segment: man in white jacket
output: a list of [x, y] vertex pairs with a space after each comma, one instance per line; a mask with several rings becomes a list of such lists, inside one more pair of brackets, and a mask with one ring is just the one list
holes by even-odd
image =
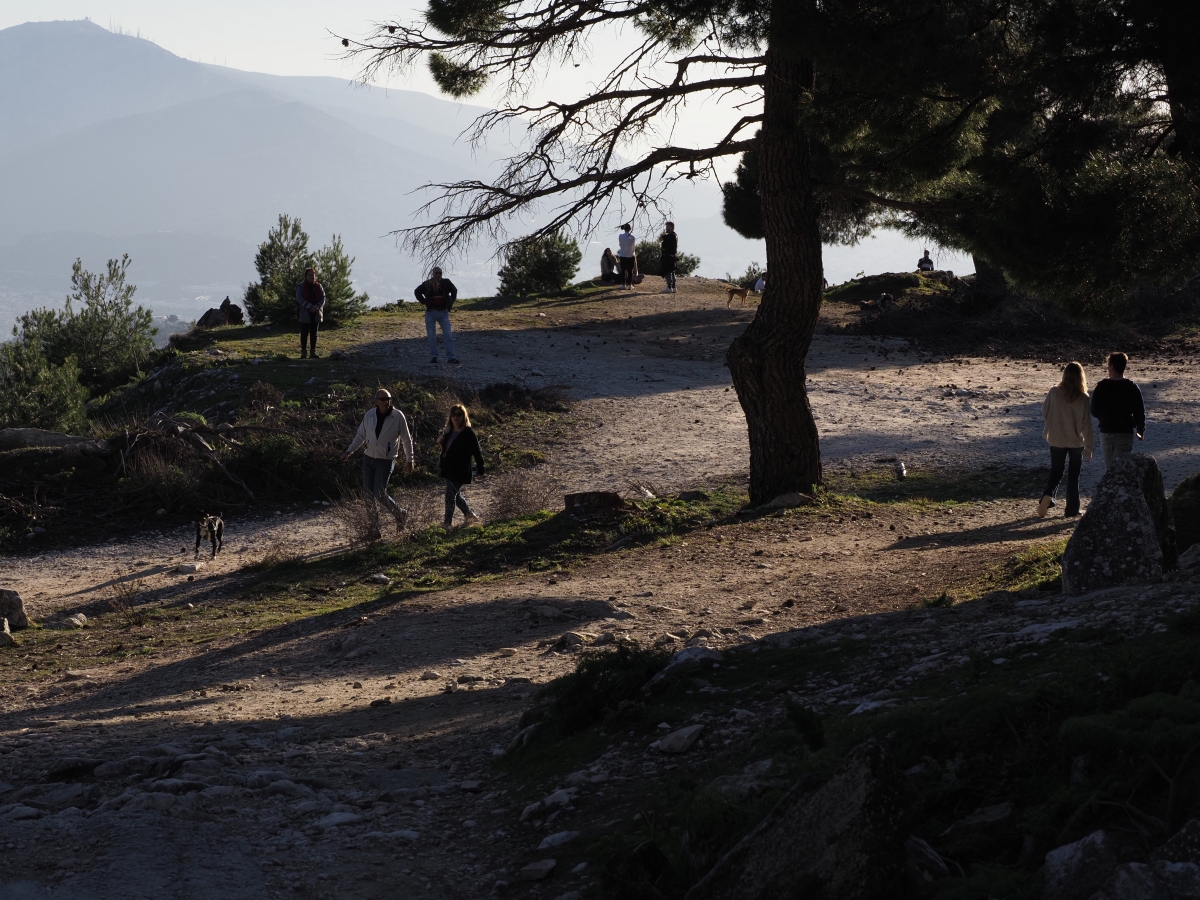
[[[362, 481], [366, 502], [373, 516], [378, 516], [378, 501], [382, 501], [395, 517], [398, 529], [403, 529], [408, 514], [387, 492], [387, 485], [401, 449], [405, 456], [405, 472], [413, 472], [413, 450], [410, 432], [405, 418], [401, 411], [394, 408], [390, 392], [382, 388], [376, 392], [374, 407], [366, 412], [354, 438], [342, 457], [344, 463], [360, 446], [364, 447]], [[372, 537], [378, 539], [383, 536], [377, 526]]]

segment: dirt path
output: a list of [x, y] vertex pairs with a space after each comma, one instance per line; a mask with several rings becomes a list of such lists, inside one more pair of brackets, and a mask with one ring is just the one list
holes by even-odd
[[[581, 642], [622, 640], [728, 649], [778, 632], [900, 612], [929, 591], [960, 582], [1031, 543], [1066, 534], [1063, 519], [1030, 519], [1029, 500], [971, 503], [929, 516], [889, 506], [870, 516], [786, 517], [709, 529], [674, 544], [610, 553], [561, 576], [518, 576], [405, 599], [387, 593], [357, 609], [86, 671], [49, 673], [0, 692], [0, 783], [0, 843], [7, 851], [0, 900], [40, 896], [62, 898], [483, 897], [532, 860], [556, 856], [564, 862], [547, 885], [515, 886], [518, 894], [573, 899], [591, 875], [567, 867], [575, 850], [540, 846], [586, 819], [597, 828], [610, 801], [622, 816], [639, 781], [671, 770], [642, 748], [620, 740], [590, 768], [555, 786], [587, 793], [589, 813], [580, 813], [584, 795], [520, 820], [532, 796], [493, 768], [537, 686], [572, 669]], [[690, 280], [680, 294], [613, 299], [597, 311], [567, 305], [518, 316], [462, 315], [457, 321], [464, 378], [481, 383], [515, 379], [568, 386], [583, 418], [575, 444], [552, 447], [550, 466], [572, 487], [626, 489], [634, 480], [668, 490], [746, 472], [745, 427], [721, 360], [722, 350], [751, 312], [725, 309], [717, 286]], [[895, 343], [822, 334], [810, 355], [810, 386], [830, 467], [860, 467], [898, 456], [912, 468], [1037, 465], [1045, 454], [1038, 424], [1044, 388], [1057, 379], [1057, 363], [933, 359]], [[147, 592], [178, 613], [216, 598], [249, 603], [246, 563], [273, 546], [338, 546], [336, 525], [313, 507], [281, 507], [256, 523], [230, 522], [226, 553], [187, 582], [174, 568], [191, 557], [191, 535], [171, 528], [64, 553], [0, 561], [0, 586], [20, 589], [36, 619], [51, 618], [107, 597], [114, 576], [140, 576]], [[1152, 419], [1147, 443], [1172, 485], [1196, 466], [1195, 379], [1179, 360], [1136, 362]], [[413, 330], [363, 348], [362, 355], [426, 366], [424, 336]], [[868, 688], [851, 686], [829, 697], [867, 703]], [[1095, 461], [1084, 472], [1092, 485], [1100, 467]]]

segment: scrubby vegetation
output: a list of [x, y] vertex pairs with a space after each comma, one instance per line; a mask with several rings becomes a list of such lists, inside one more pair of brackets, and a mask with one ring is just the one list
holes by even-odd
[[351, 270], [354, 259], [346, 254], [340, 235], [333, 235], [329, 244], [314, 252], [308, 248], [309, 235], [303, 230], [300, 219], [281, 214], [276, 226], [269, 230], [267, 238], [259, 247], [254, 262], [260, 280], [247, 287], [244, 300], [251, 321], [258, 323], [269, 321], [279, 326], [297, 321], [296, 288], [304, 279], [304, 268], [313, 267], [326, 294], [325, 321], [327, 325], [336, 326], [354, 320], [366, 312], [369, 304], [369, 295], [354, 291]]
[[[636, 245], [636, 251], [639, 272], [644, 275], [662, 275], [661, 252], [661, 239], [650, 239], [648, 240], [639, 240]], [[680, 251], [676, 258], [675, 275], [682, 277], [691, 275], [699, 266], [701, 262], [700, 257]]]
[[567, 287], [578, 272], [582, 257], [578, 242], [558, 232], [549, 236], [518, 241], [506, 251], [504, 264], [497, 273], [500, 279], [498, 295], [502, 297], [516, 297], [523, 298], [531, 294], [560, 291]]

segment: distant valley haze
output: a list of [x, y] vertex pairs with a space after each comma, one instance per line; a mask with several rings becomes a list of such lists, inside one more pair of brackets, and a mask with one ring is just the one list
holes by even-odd
[[[60, 306], [68, 290], [73, 259], [98, 272], [107, 260], [128, 252], [138, 300], [160, 314], [193, 319], [227, 295], [239, 303], [246, 284], [254, 280], [253, 254], [281, 212], [300, 217], [314, 250], [339, 232], [354, 262], [355, 282], [377, 304], [410, 297], [423, 272], [418, 262], [400, 251], [390, 233], [413, 224], [416, 208], [430, 196], [418, 190], [424, 183], [493, 176], [498, 162], [513, 150], [507, 136], [498, 136], [476, 152], [458, 137], [483, 109], [408, 90], [358, 85], [337, 77], [264, 75], [183, 59], [147, 40], [110, 31], [90, 21], [26, 22], [0, 31], [0, 254], [0, 336], [7, 336], [17, 315], [34, 306]], [[719, 186], [709, 182], [672, 189], [670, 199], [684, 250], [702, 257], [701, 275], [719, 276], [765, 260], [763, 244], [738, 236], [721, 221]], [[920, 248], [888, 231], [856, 248], [829, 248], [825, 275], [835, 282], [864, 270], [913, 269]], [[497, 282], [492, 247], [482, 246], [447, 268], [465, 295], [492, 293]], [[585, 257], [580, 277], [591, 275], [603, 247], [616, 242], [609, 232], [580, 239]]]

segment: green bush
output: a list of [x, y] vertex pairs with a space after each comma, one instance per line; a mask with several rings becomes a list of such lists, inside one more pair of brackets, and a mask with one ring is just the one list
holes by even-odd
[[361, 316], [368, 307], [369, 295], [354, 293], [351, 271], [354, 259], [345, 253], [340, 235], [333, 235], [329, 244], [313, 253], [308, 248], [309, 235], [302, 228], [300, 220], [281, 213], [275, 227], [269, 230], [267, 238], [259, 247], [254, 261], [259, 281], [247, 287], [244, 296], [246, 310], [253, 323], [268, 321], [278, 325], [298, 322], [296, 289], [304, 279], [304, 270], [309, 267], [316, 269], [318, 281], [326, 291], [325, 324], [335, 326]]
[[[638, 240], [635, 250], [638, 264], [638, 271], [644, 275], [662, 275], [661, 266], [661, 240]], [[680, 277], [691, 275], [698, 267], [701, 261], [699, 257], [685, 253], [678, 253], [676, 260], [675, 274]]]
[[79, 383], [80, 371], [73, 357], [68, 357], [60, 366], [47, 361], [39, 343], [16, 341], [0, 344], [0, 427], [38, 427], [66, 433], [80, 433], [86, 426], [85, 403], [88, 391]]
[[756, 262], [751, 262], [743, 273], [739, 276], [735, 276], [727, 272], [725, 275], [725, 281], [739, 286], [752, 289], [760, 277], [764, 274], [765, 270]]
[[504, 266], [499, 270], [500, 284], [498, 295], [502, 297], [525, 297], [532, 293], [561, 291], [573, 281], [581, 263], [582, 254], [576, 241], [558, 233], [542, 238], [527, 238], [513, 244], [506, 250]]
[[106, 273], [96, 274], [84, 270], [79, 258], [73, 264], [72, 281], [73, 291], [62, 310], [36, 309], [21, 315], [13, 332], [20, 342], [39, 345], [41, 354], [54, 366], [64, 366], [69, 357], [75, 359], [81, 383], [95, 395], [108, 392], [142, 371], [142, 367], [155, 351], [153, 338], [157, 331], [153, 326], [151, 312], [140, 305], [132, 306], [137, 286], [125, 283], [130, 259], [126, 254], [121, 260], [109, 259]]

